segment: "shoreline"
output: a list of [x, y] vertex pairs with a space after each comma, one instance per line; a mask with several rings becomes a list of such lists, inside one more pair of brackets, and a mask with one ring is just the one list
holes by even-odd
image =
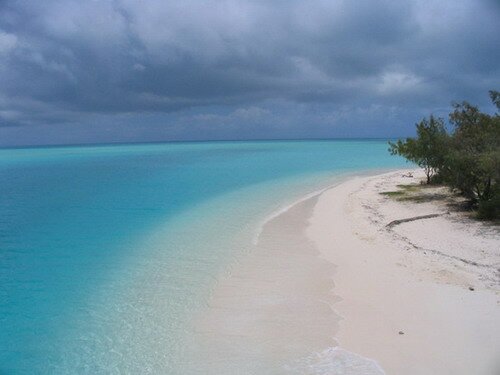
[[311, 215], [319, 195], [315, 195], [293, 205], [284, 212], [266, 222], [254, 248], [231, 267], [230, 272], [219, 279], [206, 309], [195, 324], [195, 329], [202, 347], [200, 357], [204, 367], [204, 374], [260, 374], [297, 373], [292, 367], [298, 366], [289, 359], [298, 359], [308, 356], [313, 351], [321, 352], [325, 348], [337, 346], [333, 334], [340, 319], [331, 307], [335, 297], [330, 294], [333, 284], [330, 276], [334, 266], [319, 257], [319, 253], [306, 235], [307, 220]]
[[[455, 259], [431, 252], [427, 255], [416, 250], [419, 245], [407, 241], [414, 226], [420, 232], [423, 220], [407, 223], [390, 232], [383, 227], [389, 215], [380, 208], [386, 206], [398, 220], [408, 213], [377, 190], [399, 183], [404, 169], [375, 175], [350, 176], [327, 188], [306, 196], [266, 219], [252, 251], [241, 258], [218, 282], [206, 310], [194, 323], [201, 345], [199, 359], [208, 364], [204, 373], [315, 374], [328, 373], [351, 374], [424, 374], [428, 373], [491, 374], [491, 366], [500, 366], [491, 362], [500, 349], [500, 324], [497, 280], [482, 283], [482, 271], [469, 275]], [[448, 218], [439, 217], [427, 220], [442, 225]], [[424, 205], [415, 211], [430, 209]], [[469, 255], [460, 253], [457, 259]], [[497, 236], [492, 243], [500, 243]], [[475, 286], [474, 293], [467, 288]]]
[[374, 176], [399, 170], [394, 168], [379, 168], [381, 169], [368, 170], [353, 172], [346, 172], [332, 177], [334, 180], [319, 188], [290, 201], [281, 207], [267, 214], [260, 222], [255, 232], [252, 242], [253, 245], [257, 245], [260, 236], [265, 225], [272, 220], [281, 215], [286, 213], [290, 209], [296, 205], [319, 196], [325, 192], [353, 178]]

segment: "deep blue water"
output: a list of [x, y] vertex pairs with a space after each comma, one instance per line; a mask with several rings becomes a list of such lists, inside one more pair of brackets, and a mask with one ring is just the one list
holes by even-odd
[[[169, 349], [160, 335], [169, 336], [173, 348], [188, 317], [187, 313], [206, 293], [209, 281], [215, 274], [214, 267], [223, 266], [228, 251], [217, 250], [211, 239], [231, 215], [230, 225], [250, 226], [257, 215], [266, 215], [266, 199], [274, 204], [283, 204], [294, 194], [303, 193], [323, 183], [332, 176], [358, 171], [404, 166], [404, 161], [388, 154], [386, 141], [355, 140], [339, 141], [279, 141], [186, 143], [11, 149], [0, 149], [0, 374], [99, 373], [127, 372], [151, 364], [151, 373], [163, 369], [171, 373], [181, 373], [177, 349]], [[154, 341], [155, 333], [140, 337], [149, 326], [140, 319], [145, 313], [154, 321], [158, 315], [162, 317], [155, 325], [159, 337], [154, 355], [143, 355], [140, 360], [129, 353], [148, 352], [149, 338]], [[222, 224], [193, 232], [190, 221], [202, 222], [209, 215], [211, 224], [217, 221], [220, 208]], [[152, 277], [153, 269], [158, 275], [155, 282], [144, 282]], [[129, 317], [131, 308], [138, 313], [134, 320]], [[155, 303], [142, 300], [149, 294]], [[161, 236], [150, 235], [161, 228]], [[164, 348], [165, 353], [158, 353], [158, 348]], [[274, 198], [265, 191], [274, 191]]]

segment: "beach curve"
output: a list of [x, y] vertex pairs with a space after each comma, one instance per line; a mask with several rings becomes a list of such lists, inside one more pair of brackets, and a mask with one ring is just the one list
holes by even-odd
[[[381, 206], [381, 189], [401, 183], [402, 170], [377, 175], [353, 177], [303, 198], [267, 219], [253, 250], [231, 268], [230, 272], [218, 282], [207, 309], [195, 324], [201, 343], [200, 357], [205, 364], [204, 373], [315, 374], [399, 374], [443, 373], [468, 374], [473, 368], [476, 374], [491, 374], [498, 342], [494, 337], [498, 327], [498, 290], [491, 286], [475, 284], [475, 295], [468, 288], [475, 271], [455, 271], [456, 265], [446, 258], [419, 259], [428, 255], [416, 251], [410, 252], [397, 233], [382, 232], [381, 226], [388, 223], [383, 213], [377, 211]], [[391, 207], [396, 217], [404, 217], [408, 209], [412, 212], [414, 207]], [[437, 278], [435, 272], [448, 275], [447, 282]], [[489, 349], [479, 345], [480, 340], [490, 341]], [[450, 319], [450, 311], [464, 310]], [[490, 243], [495, 244], [498, 239], [493, 233]], [[476, 344], [478, 350], [471, 350], [471, 343]], [[430, 208], [421, 206], [417, 211]]]

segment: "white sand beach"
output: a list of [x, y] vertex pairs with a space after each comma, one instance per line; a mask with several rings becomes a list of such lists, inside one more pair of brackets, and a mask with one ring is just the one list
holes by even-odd
[[[320, 195], [307, 232], [315, 241], [323, 257], [336, 265], [333, 277], [335, 285], [333, 292], [342, 299], [334, 304], [334, 310], [343, 317], [335, 336], [343, 348], [376, 360], [388, 374], [500, 374], [500, 294], [499, 279], [500, 257], [500, 236], [498, 229], [470, 219], [452, 211], [439, 200], [418, 203], [398, 201], [379, 193], [397, 190], [396, 185], [416, 183], [424, 176], [419, 172], [414, 172], [415, 179], [402, 177], [406, 170], [373, 177], [355, 178]], [[390, 228], [385, 227], [391, 221], [435, 213], [442, 216], [403, 223]]]
[[[419, 190], [417, 199], [396, 199], [398, 194], [379, 194], [398, 190], [397, 184], [419, 184], [421, 173], [413, 169], [414, 178], [403, 177], [409, 169], [379, 175], [352, 178], [296, 205], [267, 222], [253, 251], [243, 256], [217, 284], [207, 310], [195, 324], [203, 348], [199, 356], [206, 365], [205, 373], [276, 374], [298, 373], [305, 374], [462, 374], [491, 375], [500, 373], [500, 235], [497, 227], [475, 221], [451, 209], [445, 202], [439, 189]], [[425, 215], [436, 216], [388, 226], [392, 221]]]

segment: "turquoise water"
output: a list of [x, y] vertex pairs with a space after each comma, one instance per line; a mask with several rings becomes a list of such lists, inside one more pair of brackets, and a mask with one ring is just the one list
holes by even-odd
[[189, 357], [190, 317], [203, 306], [217, 277], [239, 253], [244, 252], [265, 216], [305, 194], [325, 186], [341, 175], [364, 170], [381, 169], [405, 166], [404, 160], [389, 156], [386, 141], [377, 140], [281, 141], [180, 143], [46, 148], [0, 149], [0, 374], [56, 374], [163, 373], [182, 374], [191, 372]]

